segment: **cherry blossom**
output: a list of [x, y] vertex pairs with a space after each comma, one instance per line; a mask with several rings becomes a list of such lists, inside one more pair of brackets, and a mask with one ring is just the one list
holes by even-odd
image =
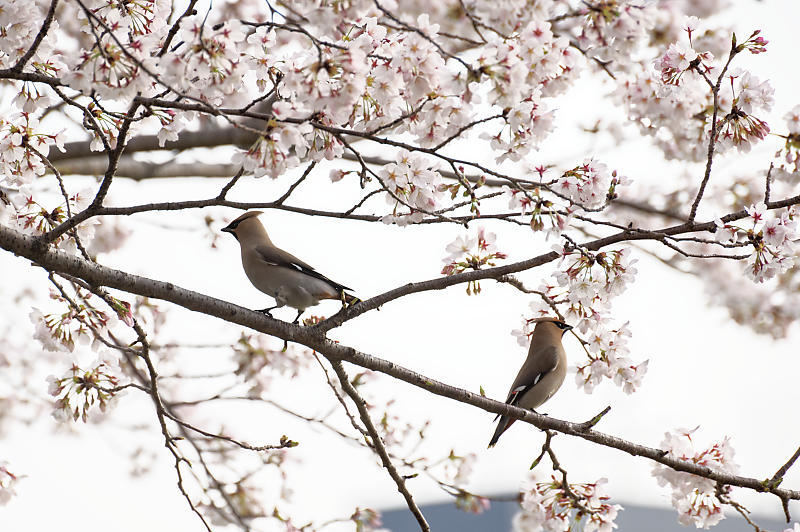
[[648, 359], [636, 365], [628, 356], [627, 339], [631, 334], [627, 323], [616, 329], [608, 330], [605, 324], [608, 320], [600, 320], [599, 315], [595, 317], [596, 324], [588, 337], [589, 362], [583, 365], [577, 365], [576, 382], [587, 393], [591, 393], [596, 385], [600, 383], [603, 377], [609, 378], [627, 394], [633, 393], [641, 386], [643, 378], [647, 371]]
[[[693, 48], [684, 46], [680, 43], [672, 43], [662, 58], [656, 62], [655, 66], [661, 73], [661, 78], [664, 83], [678, 85], [683, 74], [693, 66], [695, 62], [700, 56]], [[714, 58], [706, 56], [700, 59], [710, 60]]]
[[764, 202], [745, 207], [749, 217], [742, 220], [751, 222], [743, 227], [737, 224], [725, 224], [720, 220], [716, 220], [717, 228], [716, 240], [722, 242], [745, 242], [752, 247], [752, 261], [746, 268], [747, 275], [755, 281], [761, 283], [783, 273], [792, 268], [796, 260], [796, 246], [795, 242], [798, 238], [798, 213], [794, 207], [779, 214], [771, 212], [769, 218]]
[[441, 175], [423, 155], [402, 150], [395, 157], [396, 162], [385, 165], [377, 174], [386, 193], [386, 201], [394, 205], [392, 214], [382, 218], [385, 223], [395, 223], [399, 225], [403, 225], [420, 221], [425, 213], [431, 212], [437, 209], [444, 189]]
[[119, 396], [118, 379], [111, 371], [110, 362], [101, 359], [90, 365], [91, 369], [83, 370], [74, 364], [63, 377], [48, 376], [48, 394], [57, 398], [54, 404], [53, 417], [59, 421], [66, 421], [70, 418], [76, 422], [79, 418], [84, 422], [88, 420], [90, 408], [96, 404], [103, 413], [113, 406]]
[[655, 4], [624, 0], [616, 0], [609, 2], [600, 2], [595, 4], [584, 4], [580, 9], [586, 20], [579, 27], [578, 44], [590, 57], [595, 57], [604, 62], [613, 62], [617, 69], [624, 70], [628, 68], [629, 58], [645, 43], [649, 30], [653, 27], [658, 9]]
[[523, 483], [522, 492], [521, 512], [516, 514], [513, 521], [513, 531], [518, 532], [533, 532], [543, 530], [554, 532], [569, 532], [575, 523], [580, 523], [581, 530], [607, 532], [616, 528], [614, 521], [623, 506], [608, 503], [610, 498], [606, 495], [604, 486], [608, 479], [602, 478], [593, 483], [570, 484], [566, 486], [553, 475], [548, 481], [538, 481], [534, 473], [530, 479]]
[[[698, 528], [707, 528], [716, 524], [725, 517], [723, 507], [717, 496], [715, 481], [675, 470], [659, 464], [655, 466], [652, 473], [657, 479], [660, 486], [669, 486], [672, 491], [671, 498], [673, 507], [679, 512], [679, 522], [684, 525], [694, 524]], [[668, 452], [668, 456], [724, 472], [735, 473], [739, 470], [733, 459], [734, 451], [727, 437], [703, 450], [697, 450], [692, 436], [698, 429], [677, 429], [673, 432], [666, 432], [660, 448]]]
[[[609, 194], [614, 192], [610, 188], [612, 184], [612, 176], [616, 179], [616, 172], [610, 173], [606, 165], [593, 159], [589, 159], [581, 165], [565, 172], [554, 186], [554, 190], [570, 199], [574, 203], [586, 208], [595, 209], [604, 203]], [[615, 185], [620, 182], [616, 181]]]
[[[468, 270], [478, 270], [486, 266], [494, 266], [497, 260], [506, 258], [506, 254], [497, 250], [495, 245], [496, 235], [480, 227], [475, 237], [460, 236], [446, 246], [446, 251], [450, 254], [442, 260], [445, 264], [441, 273], [450, 276]], [[467, 294], [478, 294], [481, 290], [479, 282], [474, 282], [467, 285]]]

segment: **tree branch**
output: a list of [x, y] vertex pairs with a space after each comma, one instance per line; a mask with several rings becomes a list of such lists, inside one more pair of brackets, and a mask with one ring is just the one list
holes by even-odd
[[[494, 413], [520, 420], [542, 429], [551, 429], [608, 447], [614, 448], [635, 456], [641, 456], [676, 470], [686, 472], [726, 484], [774, 494], [783, 501], [800, 499], [800, 491], [780, 488], [760, 480], [726, 473], [670, 456], [666, 451], [648, 447], [590, 429], [586, 429], [584, 424], [559, 420], [479, 395], [435, 380], [388, 361], [325, 338], [323, 331], [315, 327], [302, 327], [273, 319], [265, 315], [222, 300], [178, 287], [171, 283], [153, 280], [106, 267], [46, 246], [39, 240], [0, 225], [0, 247], [40, 264], [44, 268], [61, 272], [83, 279], [92, 285], [109, 287], [144, 296], [168, 301], [188, 309], [244, 326], [259, 332], [304, 345], [324, 355], [330, 360], [341, 360], [388, 375], [434, 394], [449, 398]], [[428, 289], [438, 289], [461, 282], [494, 276], [503, 267], [469, 272], [422, 283]], [[606, 239], [598, 239], [585, 247], [601, 246]], [[520, 270], [530, 260], [515, 265]], [[532, 260], [545, 260], [551, 253]], [[724, 218], [732, 219], [740, 214], [734, 213]], [[374, 298], [354, 306], [376, 301]], [[794, 197], [793, 202], [800, 202], [800, 197]]]
[[430, 527], [406, 486], [405, 481], [393, 464], [378, 432], [370, 417], [366, 406], [366, 402], [351, 383], [340, 361], [335, 359], [330, 361], [343, 389], [355, 404], [361, 418], [372, 442], [372, 448], [380, 458], [383, 465], [397, 486], [398, 491], [403, 495], [410, 510], [416, 519], [422, 532], [430, 532]]

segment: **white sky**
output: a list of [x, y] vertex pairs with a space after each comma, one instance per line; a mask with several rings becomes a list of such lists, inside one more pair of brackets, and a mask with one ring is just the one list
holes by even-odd
[[[643, 444], [658, 447], [665, 430], [701, 425], [697, 440], [702, 445], [730, 435], [743, 475], [768, 478], [800, 445], [800, 427], [793, 418], [800, 400], [797, 328], [789, 339], [777, 343], [734, 326], [722, 309], [708, 307], [702, 285], [637, 252], [638, 282], [614, 303], [616, 317], [631, 321], [633, 359], [651, 359], [642, 390], [630, 397], [607, 381], [590, 396], [576, 389], [570, 374], [558, 395], [542, 409], [558, 419], [587, 420], [607, 405], [613, 407], [597, 429]], [[113, 416], [119, 421], [148, 423], [148, 448], [159, 456], [151, 474], [132, 480], [127, 476], [131, 435], [122, 428], [78, 424], [72, 434], [51, 435], [40, 427], [16, 428], [0, 442], [0, 457], [28, 478], [19, 484], [19, 496], [0, 510], [3, 532], [56, 529], [85, 531], [202, 530], [202, 525], [188, 509], [175, 487], [174, 472], [147, 400], [131, 392]], [[340, 341], [440, 380], [477, 392], [482, 385], [490, 397], [502, 399], [525, 354], [510, 334], [527, 311], [528, 296], [486, 280], [480, 297], [466, 297], [463, 286], [408, 297], [352, 321], [332, 334]], [[367, 298], [406, 282], [438, 276], [445, 245], [461, 232], [460, 228], [439, 226], [401, 228], [317, 218], [270, 211], [261, 217], [275, 242]], [[275, 442], [284, 433], [302, 444], [289, 452], [301, 459], [292, 482], [296, 515], [316, 520], [348, 516], [355, 506], [390, 507], [403, 505], [394, 485], [369, 454], [265, 408], [235, 403], [193, 414], [190, 419], [211, 429], [223, 419], [233, 434], [255, 444]], [[134, 216], [128, 220], [134, 233], [125, 249], [102, 262], [257, 309], [271, 302], [249, 285], [240, 267], [237, 244], [225, 234], [216, 253], [202, 236], [202, 217], [183, 212]], [[398, 398], [397, 412], [415, 419], [431, 418], [428, 447], [437, 454], [477, 452], [478, 460], [470, 489], [482, 495], [517, 491], [544, 439], [531, 425], [515, 424], [492, 451], [485, 448], [493, 429], [492, 415], [383, 378], [372, 389]], [[651, 462], [565, 436], [555, 438], [554, 449], [573, 481], [591, 481], [607, 475], [613, 502], [669, 505], [669, 492], [650, 477]], [[798, 38], [788, 22], [800, 20], [800, 3], [790, 0], [758, 3], [738, 11], [735, 28], [740, 37], [759, 27], [770, 42], [768, 54], [748, 62], [758, 76], [772, 79], [777, 89], [775, 116], [782, 116], [796, 97], [800, 79], [795, 68]], [[218, 191], [221, 181], [177, 180], [136, 184], [120, 179], [114, 185], [111, 199], [123, 205], [153, 198], [207, 197]], [[290, 383], [276, 383], [275, 394], [282, 402], [308, 413], [327, 411], [334, 400], [313, 369], [311, 377]], [[215, 320], [177, 309], [174, 334], [193, 343], [217, 343], [238, 334]], [[488, 223], [484, 226], [498, 233], [498, 246], [515, 261], [541, 253], [549, 246], [523, 228]], [[637, 180], [653, 172], [651, 159], [637, 149], [614, 150], [600, 145], [601, 158]], [[244, 179], [231, 198], [274, 198], [292, 177], [277, 181]], [[11, 278], [41, 285], [44, 275], [23, 261], [1, 254], [0, 269]], [[777, 498], [740, 491], [734, 497], [758, 512], [781, 518]], [[325, 191], [300, 189], [298, 198], [322, 205], [336, 188], [327, 184], [327, 173], [321, 170], [311, 182]], [[409, 481], [409, 486], [420, 502], [447, 499], [441, 491], [422, 479]], [[185, 357], [199, 373], [223, 353], [210, 351]], [[580, 93], [560, 113], [578, 115], [596, 102]], [[568, 337], [564, 343], [572, 362], [584, 360], [577, 341]], [[522, 276], [530, 286], [553, 271], [547, 266]], [[796, 488], [800, 483], [800, 465], [787, 476], [784, 485]], [[721, 161], [714, 177], [720, 181], [728, 177], [731, 164]], [[332, 315], [337, 304], [328, 301], [315, 312]], [[574, 145], [565, 156], [591, 154]], [[27, 328], [27, 309], [21, 309], [19, 322]], [[233, 210], [215, 210], [232, 218]]]

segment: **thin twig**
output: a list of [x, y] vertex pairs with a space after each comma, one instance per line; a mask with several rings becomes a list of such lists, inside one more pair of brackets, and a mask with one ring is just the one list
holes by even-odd
[[[718, 133], [720, 128], [717, 122], [719, 110], [719, 92], [722, 80], [732, 60], [737, 53], [737, 48], [732, 46], [728, 59], [712, 88], [713, 102], [712, 120], [709, 140], [708, 144], [706, 166], [704, 176], [697, 194], [693, 202], [688, 219], [690, 223], [694, 221], [698, 207], [710, 178], [714, 155], [714, 151]], [[709, 82], [708, 79], [702, 71], [699, 66], [694, 66], [695, 70]]]
[[366, 402], [356, 389], [351, 384], [340, 360], [330, 360], [332, 366], [343, 389], [355, 404], [361, 419], [369, 435], [376, 453], [380, 458], [385, 468], [397, 486], [398, 491], [403, 495], [410, 510], [416, 519], [422, 532], [430, 532], [430, 527], [405, 484], [405, 480], [398, 472], [391, 460], [380, 436], [370, 417], [366, 406]]
[[313, 169], [316, 165], [316, 161], [311, 161], [306, 168], [300, 178], [295, 181], [287, 190], [283, 195], [274, 202], [277, 205], [282, 205], [289, 197], [294, 191], [310, 174]]
[[777, 487], [783, 480], [783, 478], [788, 471], [793, 465], [800, 457], [800, 447], [799, 447], [792, 456], [772, 477], [768, 482], [769, 486], [773, 487]]

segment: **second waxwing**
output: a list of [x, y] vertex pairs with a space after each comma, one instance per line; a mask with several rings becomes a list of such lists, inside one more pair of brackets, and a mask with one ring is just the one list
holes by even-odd
[[[561, 386], [566, 376], [567, 364], [566, 354], [562, 344], [563, 333], [573, 328], [560, 320], [549, 318], [543, 318], [538, 320], [533, 332], [528, 355], [511, 386], [506, 403], [522, 408], [534, 410], [551, 398]], [[498, 415], [499, 422], [488, 447], [494, 446], [503, 432], [509, 428], [516, 419]]]
[[263, 212], [259, 211], [249, 211], [238, 217], [221, 230], [232, 234], [240, 244], [242, 265], [247, 277], [256, 288], [274, 298], [276, 302], [275, 306], [261, 311], [267, 313], [274, 308], [289, 306], [298, 310], [297, 321], [306, 308], [316, 305], [323, 299], [336, 299], [348, 304], [359, 300], [347, 291], [351, 289], [328, 278], [300, 259], [274, 245], [261, 222], [256, 218]]

